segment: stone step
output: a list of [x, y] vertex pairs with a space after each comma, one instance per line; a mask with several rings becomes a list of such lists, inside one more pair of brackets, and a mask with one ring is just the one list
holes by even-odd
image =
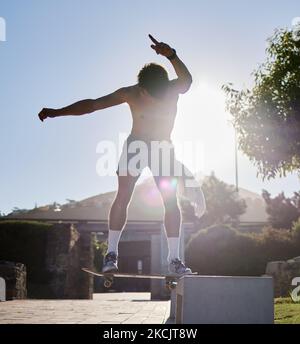
[[272, 324], [274, 321], [274, 311], [273, 282], [272, 277], [241, 277], [219, 276], [184, 276], [179, 281], [175, 292], [176, 296], [171, 298], [173, 304], [171, 308], [171, 316], [175, 317], [175, 322], [179, 324]]

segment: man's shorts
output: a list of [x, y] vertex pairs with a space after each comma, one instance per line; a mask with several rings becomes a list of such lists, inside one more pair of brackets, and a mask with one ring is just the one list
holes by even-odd
[[188, 199], [195, 208], [195, 215], [200, 217], [204, 214], [206, 207], [204, 195], [199, 184], [187, 167], [176, 159], [174, 146], [170, 140], [162, 141], [153, 141], [141, 140], [130, 134], [124, 143], [117, 171], [116, 171], [119, 176], [123, 176], [130, 175], [138, 177], [145, 167], [149, 167], [154, 177], [165, 177], [170, 176], [177, 179], [175, 185], [179, 182], [179, 188], [177, 189], [181, 197]]
[[154, 177], [159, 176], [172, 176], [176, 175], [176, 162], [174, 144], [169, 140], [158, 141], [146, 140], [137, 138], [130, 134], [124, 143], [118, 166], [116, 173], [120, 176], [128, 175], [139, 176], [145, 167], [149, 167]]

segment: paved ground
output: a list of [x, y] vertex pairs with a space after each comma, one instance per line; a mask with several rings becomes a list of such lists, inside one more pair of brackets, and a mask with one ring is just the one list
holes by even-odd
[[53, 324], [57, 323], [72, 324], [86, 323], [93, 324], [106, 324], [110, 323], [139, 324], [143, 323], [150, 324], [154, 324], [165, 323], [169, 316], [170, 306], [170, 301], [150, 301], [150, 293], [106, 293], [104, 294], [94, 294], [94, 300], [17, 300], [4, 302], [0, 302], [0, 324], [30, 323], [41, 324], [49, 323]]

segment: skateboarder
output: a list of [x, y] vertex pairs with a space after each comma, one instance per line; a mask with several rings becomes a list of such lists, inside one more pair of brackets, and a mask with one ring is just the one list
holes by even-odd
[[[118, 190], [109, 214], [108, 250], [104, 260], [103, 272], [115, 272], [119, 269], [117, 265], [118, 255], [118, 243], [127, 219], [127, 210], [137, 181], [143, 168], [149, 165], [149, 157], [153, 151], [152, 142], [166, 142], [171, 146], [169, 162], [157, 156], [159, 165], [167, 162], [170, 166], [175, 158], [173, 145], [170, 138], [175, 119], [179, 94], [187, 93], [192, 83], [192, 77], [188, 69], [178, 56], [175, 50], [165, 43], [157, 41], [153, 36], [148, 35], [152, 42], [151, 48], [157, 53], [167, 58], [173, 66], [177, 75], [177, 79], [169, 80], [167, 71], [160, 65], [154, 63], [146, 64], [140, 71], [138, 75], [138, 83], [132, 86], [123, 87], [112, 93], [94, 100], [90, 99], [80, 101], [61, 109], [55, 109], [45, 108], [38, 114], [41, 121], [49, 118], [72, 115], [82, 115], [127, 102], [132, 113], [133, 123], [132, 130], [124, 145], [117, 172], [118, 178]], [[167, 237], [169, 252], [168, 256], [169, 272], [176, 274], [191, 274], [191, 269], [185, 266], [179, 257], [179, 250], [181, 219], [181, 212], [178, 204], [177, 195], [178, 179], [174, 174], [174, 170], [168, 175], [162, 174], [160, 167], [157, 174], [153, 174], [164, 204], [164, 223]], [[129, 167], [130, 159], [137, 156], [129, 148], [131, 144], [142, 142], [149, 154], [147, 159], [141, 159], [139, 171], [133, 173]]]

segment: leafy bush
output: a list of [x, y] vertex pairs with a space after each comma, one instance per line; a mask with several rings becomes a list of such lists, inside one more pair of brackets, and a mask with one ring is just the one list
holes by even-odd
[[211, 226], [205, 230], [201, 230], [192, 236], [187, 244], [186, 256], [186, 260], [188, 264], [193, 270], [205, 275], [211, 275], [256, 276], [264, 274], [267, 263], [274, 260], [286, 260], [296, 256], [300, 255], [300, 236], [296, 238], [295, 231], [289, 231], [270, 228], [265, 228], [262, 233], [258, 234], [254, 233], [244, 233], [225, 225]]
[[42, 283], [45, 276], [43, 274], [45, 264], [45, 260], [47, 236], [49, 229], [51, 229], [53, 225], [32, 221], [25, 221], [5, 220], [0, 222], [0, 260], [2, 260], [23, 263], [26, 267], [28, 280], [33, 283]]

